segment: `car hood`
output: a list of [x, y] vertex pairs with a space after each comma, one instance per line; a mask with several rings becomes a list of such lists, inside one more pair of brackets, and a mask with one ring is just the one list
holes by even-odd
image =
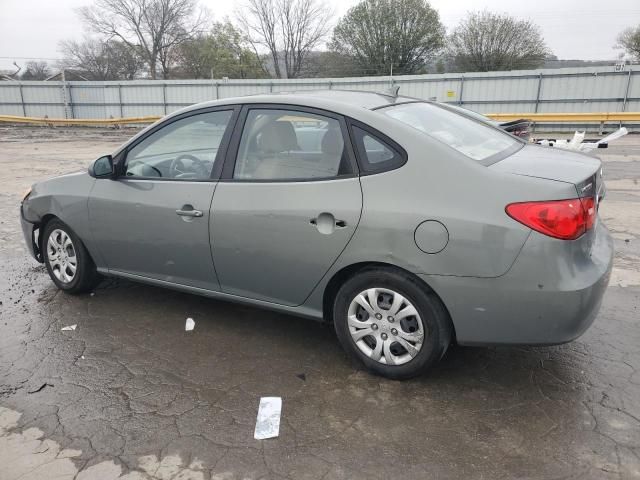
[[535, 145], [527, 145], [516, 153], [490, 166], [489, 168], [503, 172], [576, 184], [595, 174], [601, 166], [601, 160], [580, 153]]

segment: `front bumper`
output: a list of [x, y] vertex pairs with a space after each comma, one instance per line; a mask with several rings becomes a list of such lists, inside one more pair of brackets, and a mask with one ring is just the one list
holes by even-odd
[[29, 252], [38, 262], [42, 263], [43, 259], [39, 248], [37, 235], [39, 231], [39, 227], [37, 224], [30, 222], [24, 217], [23, 206], [21, 203], [20, 210], [20, 216], [21, 226], [26, 245]]
[[608, 284], [613, 262], [613, 240], [602, 222], [598, 222], [594, 231], [591, 247], [586, 251], [580, 240], [569, 242], [554, 240], [533, 232], [511, 269], [503, 276], [495, 278], [480, 278], [420, 275], [440, 296], [450, 313], [455, 329], [458, 343], [465, 345], [489, 345], [512, 344], [547, 345], [566, 343], [582, 335], [591, 325], [598, 313], [604, 293]]

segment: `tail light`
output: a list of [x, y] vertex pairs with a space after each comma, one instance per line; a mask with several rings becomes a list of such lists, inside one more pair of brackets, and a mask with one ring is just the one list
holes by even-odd
[[563, 200], [514, 203], [506, 207], [506, 213], [515, 220], [540, 233], [556, 238], [566, 240], [573, 240], [578, 238], [594, 225], [596, 214], [595, 198], [591, 197]]

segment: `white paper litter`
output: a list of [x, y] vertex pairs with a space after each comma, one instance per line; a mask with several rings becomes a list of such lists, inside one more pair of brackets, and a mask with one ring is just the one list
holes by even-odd
[[191, 318], [187, 318], [185, 326], [185, 331], [191, 331], [194, 329], [195, 325], [195, 321]]
[[76, 329], [77, 325], [78, 324], [74, 324], [72, 325], [63, 327], [61, 330], [62, 331], [74, 331]]
[[278, 437], [279, 433], [280, 420], [282, 404], [282, 397], [261, 397], [254, 434], [254, 439], [259, 440]]

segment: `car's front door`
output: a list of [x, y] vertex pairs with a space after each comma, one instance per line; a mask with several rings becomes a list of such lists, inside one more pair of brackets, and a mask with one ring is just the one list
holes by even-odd
[[361, 214], [362, 194], [355, 164], [344, 121], [340, 116], [299, 107], [254, 106], [244, 108], [238, 123], [243, 129], [234, 133], [224, 170], [213, 199], [211, 228], [212, 250], [222, 292], [288, 305], [299, 305], [304, 301], [346, 246], [355, 231]]
[[211, 201], [224, 157], [234, 115], [233, 106], [225, 109], [192, 112], [168, 121], [129, 147], [119, 168], [120, 175], [114, 180], [102, 179], [96, 181], [89, 200], [89, 211], [92, 233], [109, 271], [123, 273], [210, 290], [219, 290], [219, 284], [212, 261], [209, 238], [209, 217]]

